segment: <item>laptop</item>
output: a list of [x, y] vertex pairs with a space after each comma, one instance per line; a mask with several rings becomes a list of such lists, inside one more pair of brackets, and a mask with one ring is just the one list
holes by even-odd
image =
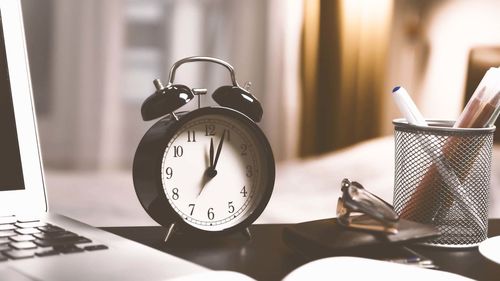
[[0, 0], [0, 280], [163, 280], [190, 274], [207, 272], [206, 268], [101, 230], [69, 218], [49, 212], [42, 165], [27, 57], [20, 0]]

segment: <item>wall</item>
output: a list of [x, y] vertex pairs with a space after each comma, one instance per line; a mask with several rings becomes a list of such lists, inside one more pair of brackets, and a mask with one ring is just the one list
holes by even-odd
[[500, 21], [497, 17], [500, 13], [500, 1], [483, 0], [475, 1], [453, 0], [443, 1], [396, 1], [392, 41], [389, 78], [386, 83], [386, 87], [388, 94], [385, 104], [384, 125], [383, 133], [392, 135], [392, 119], [400, 116], [392, 102], [389, 94], [393, 86], [402, 85], [407, 88], [426, 118], [456, 119], [463, 107], [463, 103], [469, 50], [473, 47], [486, 45], [500, 46]]
[[[136, 147], [144, 133], [152, 123], [141, 121], [140, 107], [144, 99], [154, 91], [152, 80], [156, 78], [167, 80], [170, 66], [180, 58], [196, 55], [213, 56], [229, 61], [235, 68], [238, 81], [243, 86], [247, 80], [252, 82], [252, 92], [264, 105], [264, 118], [260, 125], [269, 138], [277, 160], [296, 156], [298, 105], [297, 55], [299, 43], [302, 1], [266, 0], [252, 1], [212, 0], [208, 1], [186, 0], [94, 0], [78, 1], [56, 0], [45, 1], [23, 0], [27, 38], [32, 68], [34, 95], [38, 108], [39, 130], [45, 166], [56, 169], [117, 169], [130, 168]], [[211, 94], [218, 86], [229, 83], [229, 75], [223, 67], [206, 64], [188, 64], [179, 69], [176, 82], [199, 88], [207, 88]], [[214, 104], [207, 96], [202, 105]], [[196, 103], [185, 106], [183, 110], [196, 108]]]

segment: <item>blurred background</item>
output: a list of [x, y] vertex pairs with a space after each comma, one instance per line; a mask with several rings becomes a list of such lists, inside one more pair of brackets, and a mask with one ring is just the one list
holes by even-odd
[[[125, 192], [134, 198], [130, 171], [136, 147], [144, 133], [154, 123], [141, 121], [140, 107], [145, 98], [155, 91], [152, 82], [156, 77], [167, 81], [170, 66], [179, 59], [194, 55], [213, 56], [227, 61], [234, 66], [239, 84], [252, 81], [252, 92], [264, 105], [264, 117], [260, 125], [268, 136], [279, 163], [306, 160], [339, 150], [367, 140], [392, 135], [392, 119], [400, 116], [389, 96], [393, 87], [402, 84], [410, 93], [426, 118], [456, 119], [467, 99], [490, 64], [500, 65], [500, 5], [500, 1], [432, 0], [252, 0], [88, 0], [84, 1], [52, 0], [22, 0], [34, 95], [37, 111], [41, 142], [49, 189], [49, 196], [64, 198], [74, 195], [66, 186], [77, 186], [94, 194], [83, 200], [91, 206], [100, 189], [116, 186], [115, 193]], [[184, 65], [177, 71], [176, 82], [208, 89], [210, 93], [219, 86], [230, 83], [228, 72], [219, 66], [202, 63]], [[55, 209], [67, 210], [78, 217], [70, 204], [57, 201]], [[117, 220], [91, 220], [95, 224], [120, 224]], [[203, 105], [214, 104], [209, 98], [204, 98]], [[126, 222], [144, 222], [141, 217]]]

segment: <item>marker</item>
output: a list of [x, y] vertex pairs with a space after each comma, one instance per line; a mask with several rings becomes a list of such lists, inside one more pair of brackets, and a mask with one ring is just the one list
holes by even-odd
[[428, 126], [428, 125], [424, 118], [411, 98], [405, 88], [397, 86], [393, 89], [392, 94], [393, 98], [397, 106], [408, 122], [409, 124], [419, 126]]

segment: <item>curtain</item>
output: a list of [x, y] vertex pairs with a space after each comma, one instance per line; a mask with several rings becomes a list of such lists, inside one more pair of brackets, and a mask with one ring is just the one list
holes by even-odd
[[[234, 66], [239, 84], [252, 81], [252, 92], [261, 102], [264, 108], [264, 116], [260, 125], [270, 142], [277, 161], [295, 157], [298, 153], [298, 143], [300, 112], [299, 66], [300, 34], [302, 23], [302, 0], [260, 0], [256, 1], [232, 0], [156, 0], [152, 1], [132, 0], [95, 0], [79, 1], [51, 0], [44, 13], [37, 13], [38, 0], [23, 0], [25, 8], [32, 13], [25, 20], [32, 63], [43, 63], [42, 67], [31, 67], [34, 80], [48, 83], [34, 83], [34, 97], [41, 110], [38, 114], [39, 129], [45, 165], [52, 169], [106, 170], [115, 169], [130, 169], [135, 151], [141, 138], [153, 122], [143, 122], [140, 113], [141, 103], [155, 90], [151, 81], [155, 78], [166, 80], [171, 64], [184, 57], [197, 55], [212, 56], [226, 60]], [[208, 89], [209, 93], [230, 81], [226, 70], [213, 64], [188, 64], [180, 68], [175, 82]], [[214, 105], [208, 95], [201, 106]], [[181, 110], [191, 110], [197, 106], [192, 102]], [[40, 48], [40, 42], [47, 43], [47, 48]]]
[[[101, 1], [97, 0], [79, 1], [52, 0], [50, 16], [42, 21], [52, 33], [48, 54], [34, 47], [31, 38], [26, 39], [31, 47], [29, 57], [46, 56], [51, 59], [44, 67], [43, 72], [50, 72], [48, 89], [50, 96], [39, 96], [38, 87], [34, 84], [34, 100], [49, 102], [46, 109], [38, 114], [38, 123], [45, 165], [60, 168], [78, 167], [84, 169], [109, 167], [119, 165], [117, 159], [121, 152], [121, 139], [119, 134], [122, 124], [119, 117], [120, 113], [120, 75], [121, 49], [123, 32], [122, 17], [122, 0]], [[32, 29], [35, 23], [29, 18], [25, 18], [26, 30]], [[42, 75], [35, 67], [31, 73], [35, 80]], [[22, 2], [28, 8], [33, 2]]]
[[304, 2], [304, 24], [302, 40], [302, 109], [304, 117], [301, 124], [301, 132], [300, 155], [305, 156], [323, 153], [380, 135], [380, 126], [384, 96], [388, 94], [384, 86], [387, 64], [387, 53], [392, 11], [392, 1], [345, 0], [341, 1], [314, 0]]
[[265, 71], [266, 80], [265, 95], [261, 101], [264, 107], [264, 130], [271, 143], [276, 161], [285, 160], [298, 157], [299, 151], [300, 129], [300, 121], [303, 116], [301, 108], [300, 63], [300, 39], [303, 22], [303, 0], [274, 0], [268, 1], [267, 20], [267, 40], [265, 63], [262, 67]]

